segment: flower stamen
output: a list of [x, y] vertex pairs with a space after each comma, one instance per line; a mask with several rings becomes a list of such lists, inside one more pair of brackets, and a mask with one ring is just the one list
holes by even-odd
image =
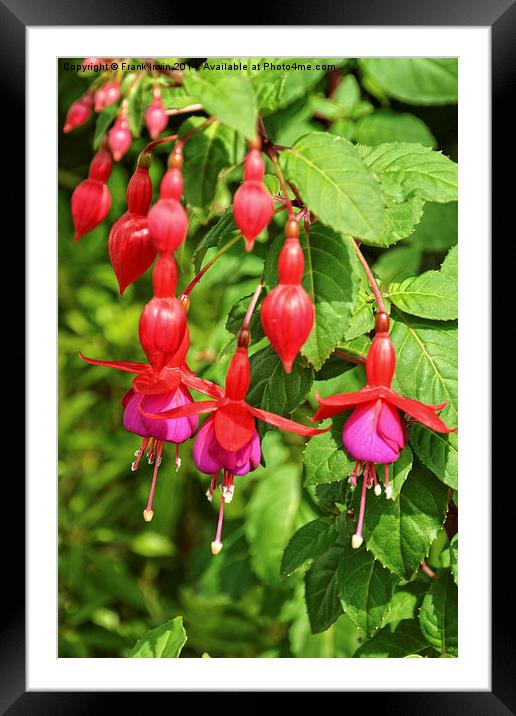
[[155, 463], [150, 491], [147, 506], [143, 513], [144, 519], [146, 522], [150, 522], [154, 515], [152, 508], [153, 497], [157, 481], [158, 473], [162, 458], [162, 453], [163, 443], [160, 439], [156, 441]]
[[352, 538], [351, 543], [353, 549], [357, 549], [361, 546], [363, 542], [362, 531], [365, 511], [366, 495], [367, 485], [368, 481], [367, 466], [366, 467], [366, 472], [364, 472], [362, 491], [361, 496], [359, 517], [356, 531]]
[[138, 468], [139, 464], [141, 458], [144, 453], [150, 438], [144, 438], [140, 447], [135, 453], [135, 460], [131, 464], [131, 470], [135, 472]]
[[220, 505], [218, 520], [217, 529], [215, 539], [211, 544], [211, 550], [213, 555], [218, 555], [223, 548], [223, 544], [221, 540], [224, 515], [225, 500], [222, 498]]

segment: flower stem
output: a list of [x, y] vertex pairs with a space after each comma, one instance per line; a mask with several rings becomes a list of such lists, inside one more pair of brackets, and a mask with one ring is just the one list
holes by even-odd
[[242, 325], [242, 329], [247, 330], [253, 313], [259, 298], [261, 292], [263, 288], [263, 277], [258, 284], [255, 290], [247, 311]]
[[230, 249], [240, 238], [240, 235], [227, 242], [213, 257], [198, 273], [192, 280], [185, 289], [182, 294], [184, 296], [188, 296], [191, 291], [204, 275], [218, 259]]
[[386, 313], [385, 305], [379, 289], [369, 266], [360, 249], [357, 241], [353, 239], [352, 243], [356, 254], [364, 270], [376, 300], [380, 312]]
[[335, 355], [340, 357], [348, 361], [357, 365], [365, 365], [366, 360], [365, 356], [361, 354], [360, 357], [353, 356], [343, 351], [337, 349], [334, 352]]

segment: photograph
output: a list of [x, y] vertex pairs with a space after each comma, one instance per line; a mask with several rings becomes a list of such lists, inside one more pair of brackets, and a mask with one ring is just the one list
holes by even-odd
[[461, 657], [458, 634], [464, 600], [459, 599], [459, 434], [459, 208], [459, 79], [462, 61], [459, 56], [203, 57], [56, 57], [57, 99], [57, 421], [58, 659], [440, 659]]

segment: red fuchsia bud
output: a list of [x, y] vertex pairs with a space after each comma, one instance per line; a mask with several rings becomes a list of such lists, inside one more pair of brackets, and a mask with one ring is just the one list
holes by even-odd
[[176, 168], [172, 168], [167, 170], [162, 179], [160, 187], [160, 197], [164, 199], [173, 199], [178, 200], [181, 198], [183, 191], [183, 179], [181, 170]]
[[154, 205], [149, 212], [148, 217], [148, 222], [151, 234], [151, 238], [157, 251], [170, 254], [174, 252], [185, 239], [188, 227], [188, 220], [187, 215], [182, 205], [176, 199], [166, 199], [160, 198]]
[[239, 345], [233, 357], [228, 369], [226, 377], [225, 390], [226, 395], [229, 399], [239, 401], [244, 399], [249, 388], [250, 382], [250, 365], [248, 355], [247, 346]]
[[140, 317], [139, 328], [140, 342], [147, 357], [155, 371], [160, 371], [168, 362], [178, 350], [183, 340], [186, 327], [186, 314], [177, 298], [169, 297], [153, 297], [146, 305]]
[[98, 180], [104, 183], [109, 179], [112, 169], [112, 158], [110, 152], [101, 148], [94, 156], [90, 164], [88, 178]]
[[309, 337], [314, 321], [314, 308], [309, 295], [300, 284], [284, 284], [280, 283], [266, 296], [261, 309], [261, 320], [264, 331], [274, 349], [280, 357], [287, 373], [291, 372], [293, 362], [299, 351]]
[[279, 282], [282, 284], [293, 284], [300, 285], [304, 271], [304, 258], [302, 249], [297, 238], [287, 238], [280, 253], [278, 264]]
[[109, 234], [108, 244], [109, 256], [119, 285], [120, 295], [124, 292], [126, 288], [144, 273], [150, 267], [156, 256], [156, 251], [150, 239], [150, 233], [146, 217], [129, 212], [126, 212], [112, 227]]
[[251, 149], [247, 154], [244, 165], [244, 181], [257, 181], [261, 182], [263, 180], [265, 172], [265, 165], [258, 149]]
[[376, 334], [369, 349], [366, 359], [366, 366], [367, 384], [370, 386], [386, 386], [390, 388], [396, 365], [396, 353], [392, 342], [388, 333], [389, 327], [389, 319], [386, 313], [380, 312], [376, 318]]
[[168, 123], [168, 117], [163, 106], [161, 96], [155, 96], [151, 104], [146, 111], [145, 118], [147, 128], [152, 139], [156, 139], [166, 127]]
[[142, 216], [146, 216], [152, 199], [152, 183], [150, 179], [148, 169], [142, 167], [138, 167], [132, 176], [128, 184], [127, 193], [127, 204], [129, 212]]
[[108, 106], [116, 103], [120, 98], [121, 94], [120, 83], [116, 81], [113, 81], [104, 83], [104, 106]]
[[246, 241], [246, 247], [247, 251], [251, 251], [253, 247], [255, 238], [262, 232], [269, 223], [273, 215], [274, 208], [272, 198], [263, 185], [257, 181], [245, 181], [237, 190], [234, 196], [233, 205], [233, 212], [236, 223]]
[[108, 133], [108, 143], [114, 159], [118, 162], [125, 155], [132, 143], [132, 138], [127, 119], [121, 115], [115, 122], [115, 123]]
[[171, 254], [164, 254], [159, 257], [154, 268], [152, 277], [154, 293], [156, 297], [174, 297], [177, 285], [177, 276], [178, 274], [176, 261]]
[[97, 89], [94, 96], [94, 111], [98, 113], [101, 112], [105, 105], [106, 95], [105, 85], [103, 85]]
[[82, 236], [90, 231], [100, 224], [105, 218], [110, 208], [111, 203], [111, 199], [108, 187], [104, 182], [94, 179], [88, 178], [78, 185], [72, 194], [71, 203], [71, 210], [75, 233], [74, 240], [78, 241]]
[[67, 113], [65, 124], [63, 130], [66, 133], [70, 132], [71, 130], [84, 124], [89, 118], [91, 114], [93, 103], [93, 98], [90, 92], [86, 92], [83, 96], [74, 102], [70, 107]]

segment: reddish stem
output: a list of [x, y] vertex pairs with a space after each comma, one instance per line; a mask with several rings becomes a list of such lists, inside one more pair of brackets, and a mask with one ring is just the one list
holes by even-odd
[[253, 313], [259, 298], [261, 292], [263, 288], [263, 277], [258, 284], [255, 290], [247, 311], [242, 325], [242, 329], [244, 330], [248, 329], [249, 324]]
[[365, 365], [366, 360], [366, 356], [360, 357], [355, 357], [340, 350], [334, 350], [334, 354], [348, 361], [357, 365]]
[[353, 239], [352, 243], [356, 254], [365, 272], [374, 295], [380, 312], [387, 312], [379, 289], [369, 266], [360, 249], [357, 241]]

